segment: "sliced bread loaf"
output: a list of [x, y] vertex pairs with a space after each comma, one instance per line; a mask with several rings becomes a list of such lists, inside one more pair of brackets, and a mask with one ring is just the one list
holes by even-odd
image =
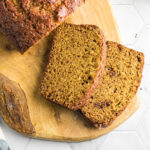
[[106, 64], [103, 76], [100, 80], [99, 84], [90, 98], [83, 108], [81, 110], [84, 115], [90, 120], [93, 122], [96, 127], [106, 127], [110, 125], [117, 116], [121, 114], [121, 113], [126, 107], [133, 98], [135, 95], [139, 86], [140, 86], [140, 82], [142, 77], [142, 71], [144, 63], [144, 55], [141, 53], [125, 47], [117, 43], [113, 42], [107, 42], [107, 51]]
[[41, 94], [47, 99], [51, 101], [55, 102], [68, 108], [74, 110], [76, 110], [82, 107], [90, 96], [98, 83], [99, 79], [103, 73], [106, 54], [106, 48], [103, 34], [97, 26], [91, 25], [81, 25], [63, 24], [56, 29], [53, 34], [54, 34], [52, 45], [50, 52], [49, 60], [41, 86]]

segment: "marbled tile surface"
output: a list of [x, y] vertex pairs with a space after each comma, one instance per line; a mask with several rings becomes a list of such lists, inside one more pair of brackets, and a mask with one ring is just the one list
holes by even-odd
[[7, 127], [7, 125], [1, 120], [0, 124], [1, 124], [3, 131], [8, 142], [12, 150], [150, 150], [150, 45], [149, 47], [150, 41], [150, 0], [110, 0], [113, 8], [114, 12], [120, 31], [123, 42], [126, 46], [137, 49], [145, 54], [145, 62], [144, 75], [141, 86], [139, 90], [140, 95], [141, 99], [141, 105], [138, 111], [129, 119], [123, 124], [119, 127], [110, 133], [106, 135], [90, 141], [78, 143], [68, 143], [47, 141], [32, 139], [23, 136], [17, 133], [11, 129]]

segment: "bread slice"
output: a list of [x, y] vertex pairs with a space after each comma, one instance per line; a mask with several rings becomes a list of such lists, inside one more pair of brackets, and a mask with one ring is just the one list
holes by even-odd
[[41, 85], [41, 94], [47, 99], [51, 101], [55, 102], [68, 108], [74, 110], [76, 110], [82, 107], [90, 96], [97, 85], [100, 78], [102, 74], [104, 69], [104, 65], [106, 54], [106, 49], [105, 42], [103, 34], [97, 26], [91, 25], [81, 25], [63, 24], [57, 28], [54, 32], [54, 39], [52, 43], [52, 47], [50, 51], [49, 61], [45, 73], [44, 78]]
[[44, 37], [63, 21], [74, 11], [76, 7], [80, 6], [84, 0], [31, 0], [0, 0], [0, 31], [4, 33], [16, 46], [20, 51], [22, 54], [42, 38]]
[[140, 82], [142, 77], [142, 71], [144, 63], [144, 55], [141, 53], [125, 47], [117, 43], [108, 41], [110, 42], [107, 42], [107, 51], [106, 64], [103, 76], [100, 80], [99, 84], [90, 98], [83, 108], [81, 110], [84, 115], [90, 120], [93, 122], [96, 127], [99, 127], [104, 128], [110, 125], [116, 117], [120, 115], [122, 111], [126, 108], [135, 95], [139, 86], [140, 86]]

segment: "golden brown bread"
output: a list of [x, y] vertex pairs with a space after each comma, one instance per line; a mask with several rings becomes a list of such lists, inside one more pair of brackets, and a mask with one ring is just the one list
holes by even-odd
[[38, 41], [45, 36], [50, 32], [58, 25], [69, 15], [74, 11], [76, 7], [80, 6], [81, 4], [84, 0], [31, 0], [1, 0], [0, 3], [0, 31], [2, 31], [16, 46], [20, 51], [22, 54]]
[[93, 25], [81, 25], [63, 24], [57, 28], [54, 32], [54, 39], [52, 43], [52, 47], [50, 51], [49, 61], [46, 70], [41, 86], [41, 94], [47, 99], [62, 105], [70, 109], [75, 110], [79, 109], [84, 105], [86, 101], [90, 96], [97, 85], [100, 77], [101, 77], [103, 72], [106, 54], [106, 50], [104, 37], [102, 33], [98, 27]]
[[142, 73], [144, 62], [144, 54], [125, 47], [117, 43], [113, 42], [107, 42], [107, 51], [106, 64], [103, 76], [100, 80], [99, 84], [95, 90], [91, 97], [85, 105], [81, 110], [84, 115], [90, 120], [91, 120], [96, 127], [106, 127], [110, 125], [116, 117], [120, 115], [130, 102], [130, 101], [135, 95], [139, 86], [140, 86], [140, 82], [142, 77]]

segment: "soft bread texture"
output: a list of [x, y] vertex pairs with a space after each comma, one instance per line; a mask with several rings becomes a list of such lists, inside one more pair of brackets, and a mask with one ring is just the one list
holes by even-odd
[[100, 78], [103, 72], [104, 68], [106, 53], [106, 49], [104, 37], [102, 33], [98, 27], [93, 25], [81, 25], [63, 24], [56, 29], [53, 34], [54, 34], [52, 45], [50, 52], [49, 60], [41, 86], [41, 94], [47, 99], [51, 101], [55, 102], [68, 108], [74, 110], [76, 110], [82, 107], [90, 96], [97, 85]]
[[107, 51], [106, 64], [103, 76], [100, 80], [99, 84], [90, 98], [83, 108], [81, 110], [84, 115], [90, 120], [91, 120], [96, 127], [100, 127], [103, 128], [108, 126], [114, 121], [116, 117], [120, 115], [130, 102], [133, 98], [135, 95], [139, 86], [140, 86], [140, 82], [142, 77], [142, 73], [144, 62], [144, 55], [141, 53], [131, 49], [125, 47], [117, 43], [108, 41], [107, 44]]
[[13, 43], [19, 49], [22, 54], [42, 38], [44, 37], [55, 28], [71, 14], [77, 7], [81, 5], [84, 0], [32, 0], [1, 0], [0, 3], [0, 31], [2, 31]]

